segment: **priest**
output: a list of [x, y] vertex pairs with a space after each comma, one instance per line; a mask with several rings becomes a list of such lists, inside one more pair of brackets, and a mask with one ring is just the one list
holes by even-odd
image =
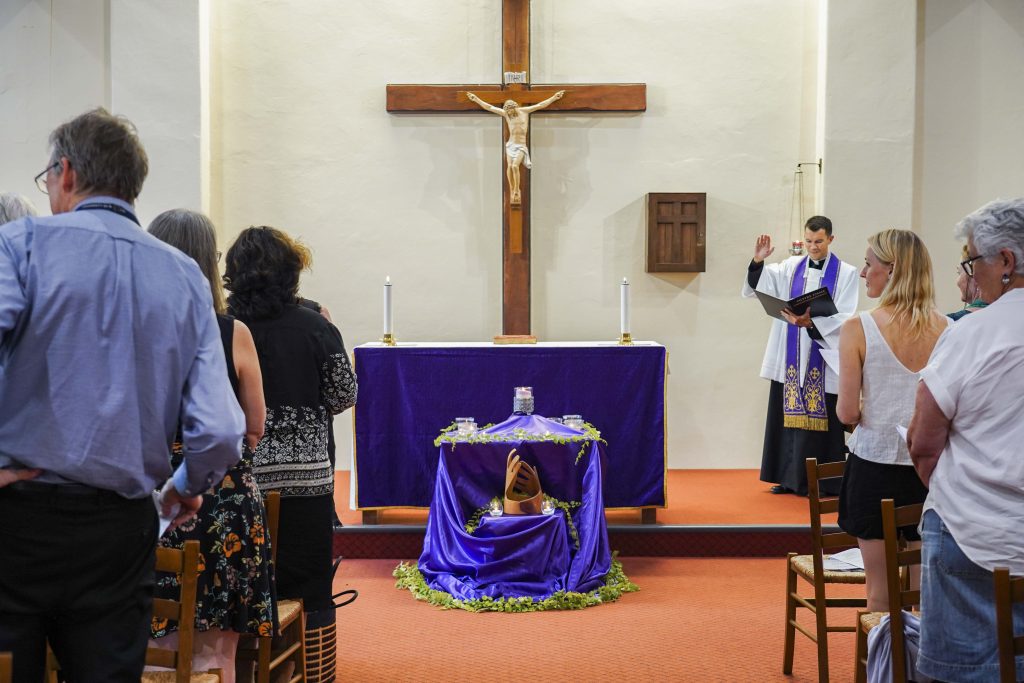
[[785, 309], [786, 322], [775, 320], [772, 326], [760, 376], [771, 380], [760, 479], [773, 484], [771, 493], [807, 494], [805, 459], [814, 456], [820, 463], [844, 459], [845, 447], [844, 430], [836, 415], [838, 376], [836, 370], [825, 363], [820, 352], [822, 348], [838, 350], [840, 326], [855, 313], [858, 299], [858, 270], [829, 252], [833, 238], [831, 221], [823, 216], [812, 216], [805, 225], [804, 243], [807, 256], [793, 256], [779, 263], [764, 264], [774, 251], [769, 235], [759, 235], [742, 290], [743, 297], [755, 297], [755, 290], [787, 300], [826, 286], [839, 313], [826, 317], [811, 317], [809, 308], [802, 316]]

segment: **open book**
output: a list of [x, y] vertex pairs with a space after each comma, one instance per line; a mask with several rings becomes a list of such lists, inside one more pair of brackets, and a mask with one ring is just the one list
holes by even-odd
[[826, 317], [839, 313], [828, 291], [824, 286], [788, 301], [777, 298], [759, 291], [754, 290], [767, 315], [786, 322], [781, 313], [783, 309], [788, 308], [797, 315], [801, 315], [810, 307], [812, 317]]

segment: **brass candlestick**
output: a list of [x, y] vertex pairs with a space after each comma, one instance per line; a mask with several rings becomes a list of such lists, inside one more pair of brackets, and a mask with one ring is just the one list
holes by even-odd
[[397, 346], [397, 342], [394, 337], [392, 333], [385, 333], [380, 341], [386, 346]]
[[620, 345], [632, 345], [633, 343], [631, 333], [626, 332], [621, 334], [618, 343]]

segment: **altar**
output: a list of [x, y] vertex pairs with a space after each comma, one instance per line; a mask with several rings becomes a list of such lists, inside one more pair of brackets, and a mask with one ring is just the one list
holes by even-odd
[[440, 453], [433, 440], [458, 416], [474, 417], [481, 426], [504, 420], [512, 410], [512, 391], [515, 386], [533, 386], [536, 415], [551, 416], [574, 414], [599, 427], [609, 452], [604, 481], [604, 505], [610, 508], [654, 508], [666, 505], [665, 386], [667, 353], [665, 347], [653, 342], [638, 342], [624, 347], [613, 342], [553, 342], [525, 345], [497, 345], [489, 343], [404, 343], [391, 347], [376, 342], [354, 348], [354, 361], [359, 383], [359, 395], [354, 415], [352, 498], [354, 508], [366, 511], [405, 507], [430, 507]]

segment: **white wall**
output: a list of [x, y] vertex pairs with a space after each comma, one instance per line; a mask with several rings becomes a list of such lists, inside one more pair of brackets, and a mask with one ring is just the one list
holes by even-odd
[[129, 118], [136, 126], [150, 161], [150, 173], [136, 207], [143, 226], [161, 211], [172, 207], [203, 208], [204, 152], [208, 142], [203, 115], [205, 104], [202, 86], [205, 52], [201, 24], [206, 13], [206, 0], [142, 3], [131, 0], [56, 0], [46, 3], [29, 0], [4, 0], [0, 5], [0, 148], [4, 156], [0, 169], [0, 191], [18, 191], [30, 198], [42, 214], [49, 213], [48, 199], [32, 184], [32, 177], [44, 168], [48, 159], [48, 134], [59, 124], [98, 105]]
[[[56, 124], [92, 106], [125, 103], [155, 163], [141, 201], [144, 222], [169, 205], [202, 206], [203, 169], [210, 170], [210, 211], [226, 239], [252, 223], [269, 223], [301, 235], [315, 250], [314, 270], [305, 280], [305, 293], [330, 305], [350, 347], [380, 336], [380, 284], [386, 273], [395, 280], [396, 334], [406, 340], [482, 340], [500, 331], [500, 121], [494, 116], [390, 115], [383, 110], [385, 83], [495, 82], [500, 72], [500, 2], [475, 0], [254, 2], [223, 0], [210, 6], [210, 90], [203, 85], [204, 1], [138, 5], [124, 0], [8, 0], [0, 5], [0, 189], [21, 191], [46, 206], [30, 179], [46, 165], [46, 136]], [[670, 350], [669, 445], [671, 467], [754, 467], [760, 458], [766, 383], [756, 378], [768, 326], [755, 305], [737, 295], [754, 234], [768, 230], [782, 243], [789, 239], [793, 169], [842, 137], [828, 130], [828, 78], [818, 92], [819, 0], [720, 2], [654, 0], [627, 6], [581, 0], [533, 0], [533, 82], [642, 81], [648, 83], [648, 111], [642, 115], [536, 116], [533, 123], [534, 330], [543, 340], [612, 339], [617, 332], [617, 280], [626, 274], [633, 284], [634, 336], [662, 341]], [[857, 17], [822, 14], [832, 38], [844, 30], [847, 53], [825, 52], [823, 64], [844, 68], [848, 87], [833, 72], [832, 87], [870, 88], [877, 68], [864, 54], [902, 48], [911, 32], [918, 42], [913, 81], [912, 223], [933, 249], [942, 308], [955, 308], [953, 223], [989, 198], [1020, 195], [1024, 182], [1020, 111], [1024, 111], [1024, 7], [1015, 0], [920, 1], [914, 30], [907, 30], [907, 4], [874, 2]], [[651, 191], [708, 192], [708, 272], [697, 275], [651, 275], [643, 272], [644, 194]], [[826, 201], [856, 208], [865, 172], [827, 157]], [[837, 224], [839, 254], [858, 263], [864, 239], [883, 217], [860, 207]], [[887, 135], [872, 99], [834, 90], [845, 98], [843, 115], [856, 124], [858, 100], [880, 139]], [[899, 99], [898, 150], [906, 158], [906, 102]], [[204, 106], [210, 113], [210, 164], [204, 163]], [[349, 421], [339, 420], [341, 451], [350, 437]], [[808, 167], [808, 203], [813, 204], [813, 175]]]
[[107, 3], [103, 0], [58, 0], [45, 4], [28, 0], [6, 0], [0, 3], [0, 154], [0, 191], [17, 191], [28, 197], [42, 214], [49, 214], [48, 200], [32, 183], [33, 177], [44, 169], [48, 161], [48, 135], [57, 124], [89, 108], [110, 105], [108, 20]]
[[821, 210], [833, 220], [837, 233], [836, 251], [859, 266], [863, 261], [864, 239], [876, 231], [892, 227], [906, 229], [912, 228], [914, 146], [915, 142], [916, 0], [823, 0], [827, 49], [820, 81], [824, 95], [820, 118], [820, 155], [824, 162]]
[[917, 97], [919, 137], [916, 167], [916, 212], [919, 229], [930, 249], [935, 266], [939, 304], [944, 311], [960, 308], [959, 293], [953, 284], [955, 264], [960, 261], [960, 244], [952, 238], [952, 229], [962, 217], [992, 199], [1024, 196], [1024, 39], [1024, 3], [1014, 0], [957, 1], [953, 2], [928, 2], [921, 8], [918, 35], [919, 92]]
[[[648, 82], [648, 112], [639, 114], [533, 117], [533, 329], [542, 340], [611, 339], [617, 334], [618, 280], [625, 274], [633, 284], [634, 337], [661, 341], [671, 353], [669, 450], [671, 467], [741, 467], [758, 463], [767, 384], [756, 378], [768, 326], [753, 302], [739, 300], [738, 291], [755, 233], [766, 230], [787, 239], [793, 169], [798, 158], [813, 156], [813, 78], [807, 78], [807, 40], [815, 34], [814, 6], [802, 1], [717, 3], [653, 0], [638, 7], [570, 0], [533, 0], [532, 82]], [[380, 337], [380, 284], [387, 273], [395, 283], [395, 335], [404, 340], [483, 340], [500, 332], [501, 266], [500, 118], [494, 116], [390, 115], [384, 111], [385, 83], [495, 82], [500, 73], [500, 4], [450, 0], [396, 2], [216, 3], [213, 16], [214, 197], [214, 218], [229, 234], [252, 223], [266, 222], [300, 234], [314, 249], [314, 272], [306, 279], [305, 294], [330, 304], [350, 347]], [[698, 275], [644, 274], [644, 195], [652, 190], [708, 192], [708, 272]]]

